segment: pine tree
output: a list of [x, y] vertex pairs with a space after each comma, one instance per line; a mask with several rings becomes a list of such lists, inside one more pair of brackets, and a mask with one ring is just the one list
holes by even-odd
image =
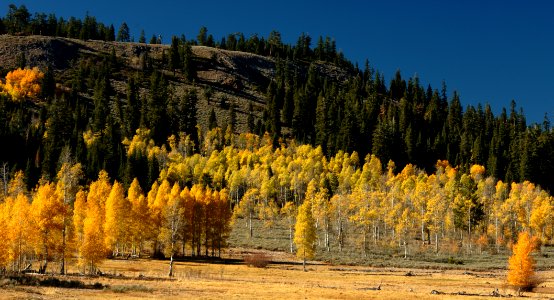
[[142, 29], [140, 35], [139, 40], [138, 38], [138, 43], [146, 43], [146, 41], [144, 29]]
[[173, 75], [175, 76], [175, 72], [176, 70], [181, 68], [182, 67], [181, 60], [179, 40], [176, 36], [172, 36], [171, 44], [169, 52], [169, 69], [173, 71]]
[[187, 81], [192, 82], [197, 77], [196, 70], [193, 59], [193, 54], [192, 49], [189, 43], [187, 43], [183, 46], [182, 55], [182, 60], [181, 60], [183, 71], [183, 75]]
[[199, 30], [199, 32], [197, 36], [197, 41], [199, 45], [205, 46], [206, 44], [207, 39], [207, 35], [208, 29], [204, 26], [202, 26]]
[[118, 31], [116, 40], [119, 42], [130, 42], [130, 30], [126, 22], [123, 22], [120, 27]]
[[213, 107], [210, 112], [210, 113], [208, 121], [208, 126], [209, 130], [211, 130], [217, 127], [218, 127], [217, 118]]

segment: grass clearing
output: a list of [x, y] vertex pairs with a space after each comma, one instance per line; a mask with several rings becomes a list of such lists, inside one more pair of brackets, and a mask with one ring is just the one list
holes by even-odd
[[[94, 299], [117, 298], [121, 299], [146, 298], [180, 299], [184, 298], [221, 299], [297, 299], [302, 297], [312, 299], [486, 299], [495, 291], [504, 295], [516, 293], [505, 286], [505, 270], [474, 271], [460, 270], [441, 270], [410, 268], [379, 268], [363, 266], [332, 265], [314, 262], [308, 265], [308, 272], [303, 272], [301, 264], [290, 254], [266, 252], [284, 260], [275, 260], [264, 268], [254, 268], [238, 263], [206, 263], [179, 261], [175, 263], [175, 278], [167, 279], [168, 261], [158, 260], [106, 260], [100, 267], [107, 274], [117, 274], [117, 276], [88, 277], [80, 276], [57, 276], [61, 280], [78, 280], [87, 285], [98, 283], [104, 285], [103, 289], [77, 289], [7, 285], [3, 286], [0, 298], [39, 298], [48, 299], [71, 298]], [[547, 280], [535, 292], [523, 294], [533, 299], [554, 297], [554, 271], [539, 271], [539, 275]], [[234, 254], [241, 253], [245, 249], [231, 249]], [[433, 290], [441, 294], [432, 294]], [[466, 296], [470, 294], [483, 296]]]

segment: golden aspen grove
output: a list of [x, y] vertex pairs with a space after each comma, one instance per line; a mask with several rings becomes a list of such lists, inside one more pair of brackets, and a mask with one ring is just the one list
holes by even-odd
[[299, 258], [312, 258], [315, 251], [346, 250], [365, 254], [380, 249], [389, 249], [407, 258], [423, 251], [446, 255], [465, 254], [476, 255], [484, 248], [492, 252], [505, 250], [518, 240], [518, 232], [531, 232], [542, 243], [550, 243], [553, 237], [553, 223], [552, 196], [530, 182], [507, 184], [484, 175], [484, 167], [473, 165], [466, 174], [444, 161], [437, 161], [435, 174], [428, 174], [409, 164], [397, 173], [391, 160], [384, 166], [376, 156], [369, 155], [361, 161], [356, 153], [340, 152], [332, 158], [325, 157], [320, 148], [292, 143], [274, 149], [269, 138], [250, 134], [232, 135], [227, 138], [217, 128], [205, 133], [200, 153], [186, 154], [187, 136], [169, 138], [170, 149], [156, 146], [141, 129], [125, 144], [130, 154], [140, 152], [160, 164], [159, 177], [146, 193], [135, 178], [127, 189], [103, 171], [87, 186], [67, 186], [83, 180], [79, 165], [66, 165], [53, 183], [43, 179], [31, 192], [26, 190], [21, 171], [10, 181], [8, 192], [1, 196], [2, 229], [7, 231], [1, 263], [4, 269], [18, 271], [34, 260], [44, 267], [50, 262], [61, 262], [64, 256], [77, 258], [83, 272], [94, 273], [98, 264], [107, 257], [137, 256], [146, 251], [152, 255], [164, 254], [168, 257], [187, 255], [219, 256], [226, 245], [230, 231], [233, 212], [237, 223], [243, 219], [252, 237], [252, 219], [268, 221], [281, 219], [289, 224], [291, 243], [293, 234]]

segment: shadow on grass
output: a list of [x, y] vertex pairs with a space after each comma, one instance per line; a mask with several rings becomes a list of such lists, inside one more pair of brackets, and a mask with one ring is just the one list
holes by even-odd
[[27, 275], [19, 275], [15, 274], [11, 275], [0, 276], [0, 286], [31, 286], [54, 287], [62, 288], [79, 289], [103, 289], [107, 287], [107, 286], [97, 282], [93, 284], [85, 284], [84, 282], [77, 280], [64, 280], [54, 277], [40, 278], [39, 276]]

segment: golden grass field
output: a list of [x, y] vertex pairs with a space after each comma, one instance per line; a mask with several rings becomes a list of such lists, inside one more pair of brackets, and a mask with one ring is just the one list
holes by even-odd
[[[59, 276], [58, 279], [73, 280], [80, 280], [87, 284], [100, 283], [109, 287], [98, 290], [4, 285], [0, 291], [0, 299], [124, 299], [147, 298], [170, 299], [401, 299], [487, 299], [496, 288], [500, 294], [516, 294], [513, 290], [507, 288], [504, 283], [505, 271], [467, 272], [463, 270], [431, 270], [327, 265], [314, 262], [308, 266], [308, 271], [304, 272], [301, 265], [293, 256], [279, 252], [268, 253], [275, 262], [264, 268], [249, 267], [241, 263], [225, 264], [198, 262], [176, 262], [176, 275], [174, 279], [167, 279], [168, 262], [156, 260], [107, 260], [99, 267], [103, 272], [114, 276], [91, 277], [75, 276]], [[537, 299], [548, 299], [554, 297], [554, 271], [542, 271], [538, 273], [546, 280], [535, 292], [523, 294], [526, 298]], [[234, 249], [225, 256], [238, 258], [244, 250]], [[453, 293], [478, 294], [482, 296], [453, 295]], [[430, 293], [434, 290], [446, 293], [437, 295]], [[379, 285], [382, 290], [371, 290]]]

